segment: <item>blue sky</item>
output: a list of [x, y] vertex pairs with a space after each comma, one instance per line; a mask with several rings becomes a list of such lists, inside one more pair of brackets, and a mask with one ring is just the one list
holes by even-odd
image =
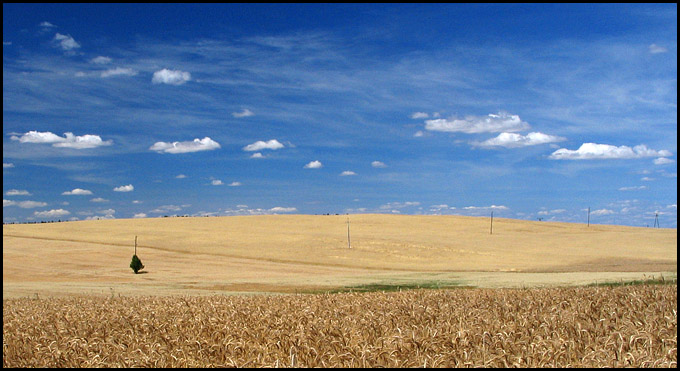
[[592, 223], [652, 227], [657, 213], [661, 227], [677, 227], [677, 4], [464, 5], [460, 4], [221, 5], [3, 4], [3, 222], [204, 215], [367, 213], [487, 215], [520, 219], [585, 223], [590, 206]]

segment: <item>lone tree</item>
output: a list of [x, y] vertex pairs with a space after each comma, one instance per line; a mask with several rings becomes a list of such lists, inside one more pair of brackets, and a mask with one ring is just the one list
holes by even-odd
[[135, 252], [132, 258], [132, 260], [130, 264], [130, 268], [133, 269], [134, 273], [137, 274], [139, 270], [143, 269], [145, 267], [144, 266], [141, 261], [136, 254], [137, 248], [137, 236], [135, 236]]
[[133, 254], [132, 260], [130, 264], [130, 268], [132, 268], [135, 274], [137, 274], [139, 270], [143, 269], [145, 267], [144, 266], [141, 261], [137, 256], [136, 253], [134, 256]]

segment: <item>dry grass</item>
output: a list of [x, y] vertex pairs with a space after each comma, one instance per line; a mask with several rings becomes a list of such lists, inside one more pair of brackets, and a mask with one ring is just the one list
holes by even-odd
[[[32, 295], [108, 294], [111, 289], [123, 294], [158, 295], [258, 291], [294, 292], [301, 290], [399, 282], [410, 284], [432, 280], [455, 281], [465, 285], [492, 287], [515, 287], [557, 284], [585, 284], [597, 281], [642, 279], [643, 275], [677, 273], [677, 230], [598, 225], [538, 222], [494, 218], [494, 234], [489, 235], [489, 218], [453, 216], [351, 215], [352, 250], [347, 248], [347, 216], [279, 215], [275, 216], [126, 219], [3, 226], [3, 299]], [[139, 236], [139, 254], [147, 274], [134, 275], [129, 267], [135, 236]]]
[[13, 299], [3, 301], [3, 367], [216, 367], [225, 366], [258, 367], [296, 366], [305, 367], [462, 367], [466, 366], [515, 367], [677, 367], [677, 284], [624, 286], [529, 289], [470, 289], [276, 296], [144, 297]]

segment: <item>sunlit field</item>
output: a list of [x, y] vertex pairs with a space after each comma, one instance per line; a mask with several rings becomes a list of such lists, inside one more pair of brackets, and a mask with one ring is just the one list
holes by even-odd
[[[369, 284], [496, 287], [523, 287], [575, 285], [609, 281], [624, 281], [675, 275], [677, 271], [677, 229], [668, 229], [521, 221], [495, 218], [491, 235], [489, 218], [447, 216], [349, 215], [350, 247], [347, 240], [347, 216], [276, 215], [269, 216], [126, 219], [14, 225], [3, 225], [3, 297], [54, 296], [73, 294], [138, 294], [143, 295], [281, 292], [290, 293], [328, 290]], [[138, 240], [138, 255], [146, 267], [136, 276], [129, 267], [136, 236]]]

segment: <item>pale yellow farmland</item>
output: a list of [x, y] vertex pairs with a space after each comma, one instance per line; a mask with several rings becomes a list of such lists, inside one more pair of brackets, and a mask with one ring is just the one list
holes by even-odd
[[[435, 283], [443, 286], [520, 287], [579, 285], [598, 282], [642, 279], [652, 276], [676, 277], [677, 271], [677, 229], [649, 228], [526, 221], [494, 218], [491, 235], [489, 219], [458, 216], [419, 216], [367, 214], [349, 216], [351, 249], [347, 239], [347, 215], [289, 215], [124, 219], [12, 225], [3, 225], [3, 298], [35, 296], [57, 296], [75, 294], [118, 295], [150, 295], [278, 292], [285, 293], [316, 291], [367, 284], [393, 284]], [[129, 267], [136, 235], [138, 239], [138, 255], [146, 267], [136, 276]]]

